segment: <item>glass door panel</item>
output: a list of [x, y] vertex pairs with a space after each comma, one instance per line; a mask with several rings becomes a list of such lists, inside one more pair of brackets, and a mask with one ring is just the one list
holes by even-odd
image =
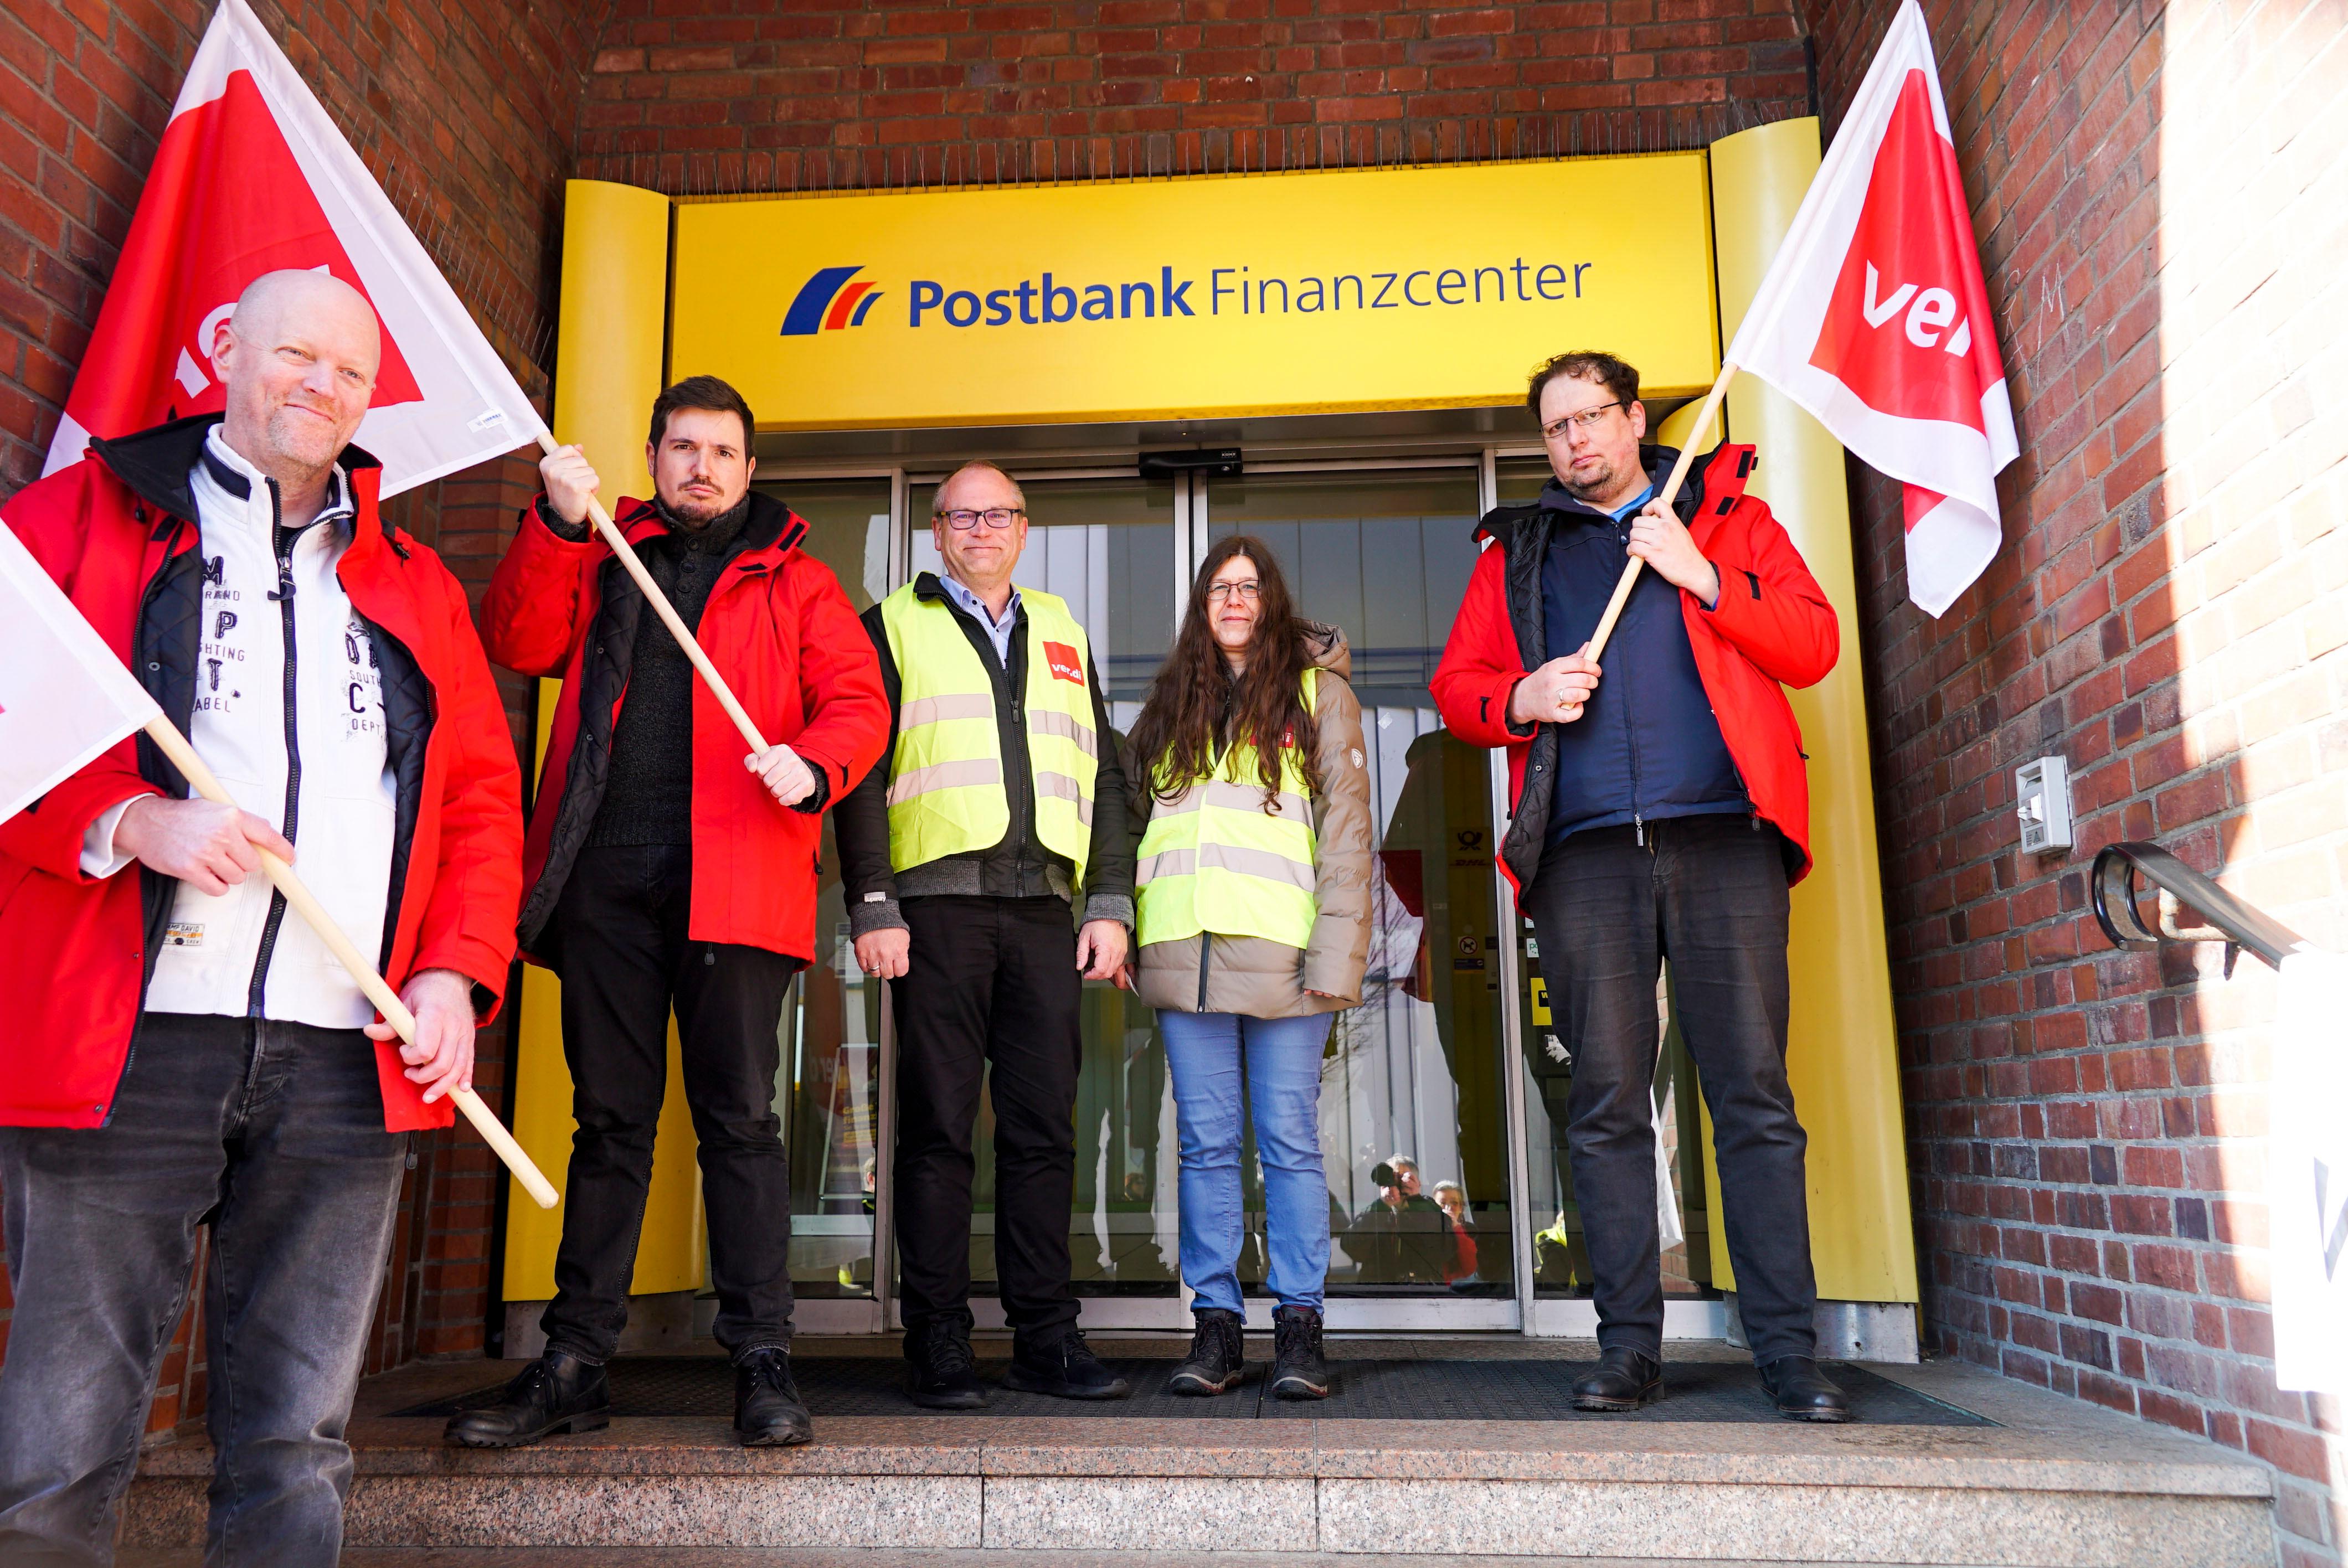
[[[1155, 1297], [1166, 1305], [1138, 1307], [1139, 1318], [1087, 1307], [1086, 1322], [1097, 1327], [1175, 1326], [1179, 1321], [1175, 1132], [1170, 1089], [1152, 1011], [1106, 981], [1084, 985], [1082, 1060], [1076, 1116], [1076, 1167], [1070, 1225], [1073, 1276], [1080, 1297]], [[1174, 484], [1125, 476], [1022, 479], [1031, 525], [1016, 580], [1061, 596], [1086, 630], [1119, 743], [1171, 641], [1176, 603], [1175, 569], [1179, 499]], [[983, 1098], [977, 1135], [971, 1266], [975, 1296], [994, 1290], [994, 1118], [991, 1098]], [[909, 503], [913, 574], [941, 569], [930, 523], [934, 482], [911, 486]]]
[[[1534, 1226], [1535, 1294], [1543, 1298], [1587, 1296], [1592, 1293], [1583, 1221], [1573, 1194], [1564, 1135], [1571, 1077], [1567, 1043], [1559, 1038], [1530, 922], [1518, 920], [1522, 988], [1519, 998], [1530, 1184], [1524, 1223]], [[1712, 1296], [1707, 1203], [1701, 1154], [1702, 1125], [1695, 1073], [1670, 1013], [1667, 975], [1657, 994], [1664, 1036], [1654, 1081], [1656, 1124], [1672, 1176], [1684, 1241], [1662, 1251], [1663, 1287], [1669, 1296]], [[1551, 473], [1545, 457], [1503, 458], [1496, 465], [1497, 497], [1500, 505], [1525, 505], [1537, 499]]]
[[[1241, 531], [1262, 539], [1281, 564], [1303, 615], [1341, 626], [1352, 645], [1354, 691], [1362, 704], [1378, 833], [1373, 933], [1363, 1004], [1337, 1015], [1323, 1058], [1321, 1130], [1333, 1204], [1332, 1297], [1514, 1296], [1496, 876], [1488, 754], [1448, 734], [1427, 688], [1475, 560], [1472, 529], [1479, 512], [1476, 470], [1462, 468], [1257, 471], [1205, 484], [1207, 542]], [[1253, 1294], [1262, 1282], [1262, 1198], [1251, 1153], [1242, 1284]]]
[[[880, 1068], [880, 983], [865, 978], [854, 960], [829, 813], [823, 818], [818, 891], [816, 958], [791, 985], [780, 1025], [781, 1063], [774, 1098], [791, 1165], [792, 1227], [790, 1270], [796, 1294], [805, 1299], [871, 1296]], [[791, 507], [810, 525], [802, 549], [834, 570], [852, 607], [860, 613], [888, 590], [892, 480], [884, 477], [828, 480], [783, 479], [757, 487]]]

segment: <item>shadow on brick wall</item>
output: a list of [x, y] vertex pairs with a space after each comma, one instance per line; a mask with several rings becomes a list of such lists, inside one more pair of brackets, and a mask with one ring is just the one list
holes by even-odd
[[[2337, 288], [2337, 208], [2348, 82], [2334, 8], [2305, 2], [2239, 15], [2213, 4], [1986, 6], [1927, 3], [2005, 356], [2024, 453], [2000, 479], [2008, 547], [1979, 584], [1937, 622], [1907, 604], [1898, 489], [1854, 464], [1863, 614], [1910, 1162], [1931, 1345], [2015, 1377], [2240, 1448], [2275, 1465], [2285, 1562], [2339, 1563], [2341, 1412], [2275, 1388], [2268, 1287], [2263, 1131], [2272, 977], [2253, 960], [2226, 979], [2215, 949], [2114, 952], [2088, 909], [2087, 870], [2098, 847], [2119, 838], [2156, 839], [2319, 941], [2348, 936], [2340, 847], [2348, 822], [2343, 724], [2348, 420], [2319, 415], [2348, 341]], [[2069, 855], [2021, 854], [2013, 770], [2051, 753], [2070, 764], [2079, 841]], [[1854, 89], [1893, 9], [1879, 0], [1812, 6], [1830, 114]]]

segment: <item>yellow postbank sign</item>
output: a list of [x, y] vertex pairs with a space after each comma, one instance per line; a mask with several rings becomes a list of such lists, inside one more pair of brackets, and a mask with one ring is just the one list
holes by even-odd
[[670, 375], [716, 374], [741, 387], [765, 429], [856, 429], [1502, 405], [1517, 400], [1531, 364], [1564, 348], [1601, 347], [1625, 355], [1657, 396], [1702, 391], [1718, 366], [1706, 160], [1692, 153], [1540, 162], [1273, 174], [1107, 184], [685, 203], [676, 210], [671, 292]]

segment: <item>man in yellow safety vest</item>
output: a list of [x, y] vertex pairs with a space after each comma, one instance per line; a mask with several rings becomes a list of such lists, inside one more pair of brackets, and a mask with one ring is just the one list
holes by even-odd
[[910, 1397], [926, 1408], [970, 1409], [986, 1402], [969, 1346], [974, 1123], [990, 1067], [996, 1155], [994, 1255], [1004, 1316], [1015, 1337], [1008, 1387], [1074, 1399], [1121, 1399], [1129, 1389], [1090, 1354], [1077, 1327], [1069, 1246], [1082, 981], [1119, 976], [1133, 919], [1133, 862], [1121, 767], [1085, 630], [1060, 598], [1012, 581], [1028, 532], [1024, 493], [994, 465], [969, 463], [937, 489], [932, 533], [945, 571], [922, 574], [864, 615], [890, 699], [892, 734], [881, 763], [834, 812], [856, 958], [866, 973], [891, 979], [898, 1081], [894, 1204]]

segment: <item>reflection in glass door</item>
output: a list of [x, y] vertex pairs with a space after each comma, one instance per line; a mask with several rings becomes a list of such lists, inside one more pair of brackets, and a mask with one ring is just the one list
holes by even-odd
[[[1073, 1276], [1088, 1327], [1175, 1327], [1184, 1320], [1179, 1297], [1175, 1137], [1170, 1089], [1152, 1011], [1107, 982], [1087, 982], [1084, 991], [1083, 1050], [1076, 1118], [1076, 1180], [1070, 1220]], [[1016, 580], [1063, 597], [1087, 632], [1119, 743], [1172, 640], [1181, 496], [1171, 481], [1142, 481], [1129, 468], [1105, 475], [1022, 479], [1031, 526]], [[974, 1151], [977, 1164], [972, 1246], [973, 1294], [983, 1298], [994, 1290], [994, 1117], [990, 1101], [983, 1100]], [[929, 526], [935, 481], [911, 486], [909, 497], [911, 575], [941, 567]], [[982, 1327], [998, 1322], [989, 1300], [972, 1303]]]
[[[1242, 531], [1262, 539], [1281, 562], [1303, 614], [1344, 629], [1353, 650], [1353, 684], [1363, 707], [1379, 835], [1375, 921], [1363, 1004], [1338, 1015], [1324, 1055], [1321, 1116], [1334, 1240], [1329, 1291], [1332, 1327], [1490, 1327], [1517, 1323], [1497, 876], [1493, 863], [1489, 759], [1445, 730], [1427, 687], [1476, 559], [1472, 530], [1479, 512], [1477, 469], [1461, 466], [1257, 469], [1205, 483], [1203, 541]], [[1262, 1281], [1262, 1193], [1251, 1153], [1247, 1195], [1251, 1241], [1241, 1279], [1252, 1293]]]

